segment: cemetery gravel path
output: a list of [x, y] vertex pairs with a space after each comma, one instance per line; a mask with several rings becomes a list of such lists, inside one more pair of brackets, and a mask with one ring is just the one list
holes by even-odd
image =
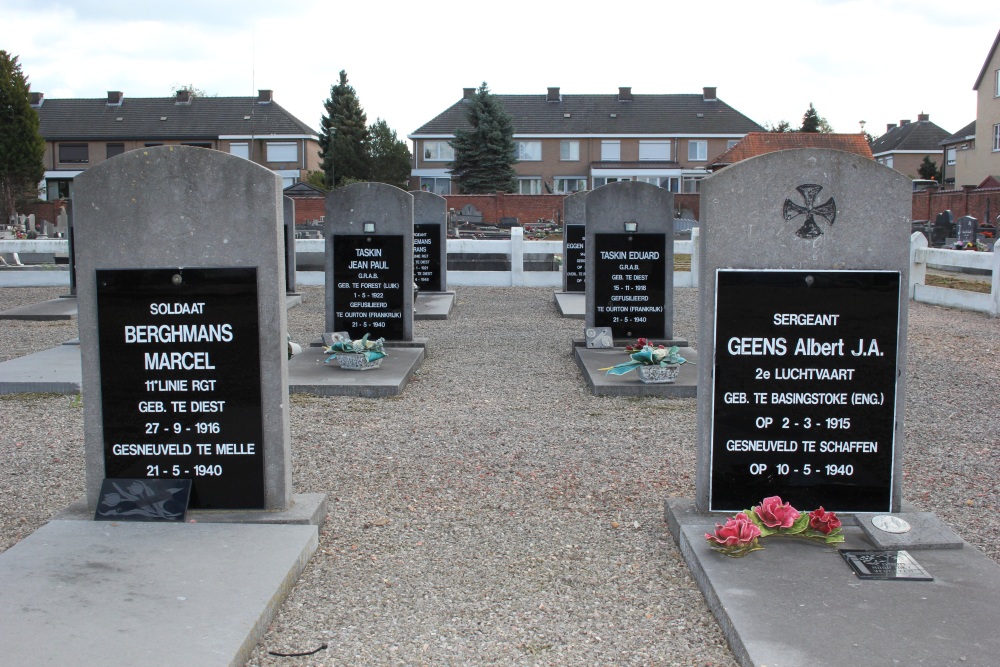
[[[663, 524], [663, 499], [671, 495], [693, 497], [696, 435], [695, 401], [594, 397], [586, 388], [570, 355], [570, 339], [581, 336], [582, 321], [559, 318], [549, 289], [460, 287], [450, 320], [415, 322], [415, 335], [429, 339], [430, 355], [402, 396], [380, 400], [291, 396], [293, 479], [296, 491], [328, 493], [329, 511], [319, 548], [246, 666], [250, 667], [340, 665], [736, 665], [721, 633]], [[999, 560], [1000, 411], [1000, 322], [977, 314], [911, 303], [903, 493], [920, 510], [932, 511], [994, 560]], [[73, 396], [0, 396], [0, 551], [17, 542], [83, 493], [82, 411]], [[75, 325], [0, 321], [0, 361], [44, 349], [76, 336]], [[306, 287], [302, 305], [289, 311], [289, 331], [300, 344], [314, 339], [323, 327], [323, 289]], [[696, 342], [697, 289], [676, 291], [674, 331]], [[60, 288], [9, 288], [0, 290], [0, 310], [59, 296]], [[275, 657], [268, 652], [308, 652], [323, 644], [328, 647], [308, 657]]]

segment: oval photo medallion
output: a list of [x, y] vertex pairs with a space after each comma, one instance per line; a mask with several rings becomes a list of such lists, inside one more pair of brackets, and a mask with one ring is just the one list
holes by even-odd
[[871, 523], [880, 530], [885, 532], [897, 534], [905, 533], [911, 530], [910, 524], [903, 519], [895, 516], [887, 515], [878, 515], [871, 518]]

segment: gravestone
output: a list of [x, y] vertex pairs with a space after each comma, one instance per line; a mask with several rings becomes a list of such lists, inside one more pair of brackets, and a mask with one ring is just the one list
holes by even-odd
[[563, 291], [586, 293], [586, 287], [586, 203], [587, 191], [581, 191], [568, 196], [563, 200], [563, 216], [564, 220], [563, 231]]
[[334, 190], [327, 196], [324, 235], [326, 239], [326, 283], [325, 326], [327, 332], [347, 331], [352, 339], [358, 339], [367, 333], [373, 338], [383, 337], [390, 341], [411, 341], [413, 337], [413, 238], [414, 231], [413, 196], [395, 187], [379, 183], [358, 183]]
[[937, 215], [932, 230], [930, 242], [934, 247], [939, 247], [945, 244], [948, 238], [954, 234], [954, 221], [952, 211], [946, 210]]
[[421, 292], [444, 292], [447, 287], [447, 237], [446, 233], [447, 215], [447, 202], [445, 198], [429, 192], [417, 191], [412, 193], [413, 199], [413, 222], [414, 232], [413, 261], [414, 281]]
[[93, 167], [77, 177], [72, 225], [82, 362], [88, 505], [95, 509], [103, 478], [192, 479], [191, 509], [289, 509], [291, 494], [281, 178], [253, 162], [220, 152], [181, 146], [164, 146], [131, 151]]
[[603, 186], [588, 193], [585, 201], [586, 221], [585, 247], [587, 252], [586, 285], [586, 327], [611, 327], [615, 339], [634, 339], [640, 337], [661, 340], [672, 339], [673, 332], [673, 193], [650, 184], [634, 181], [620, 181]]
[[848, 153], [822, 149], [800, 149], [767, 154], [730, 166], [702, 182], [700, 347], [698, 420], [699, 430], [697, 506], [700, 511], [741, 511], [775, 494], [799, 508], [849, 512], [899, 511], [903, 430], [905, 343], [909, 249], [910, 188], [908, 178], [891, 169]]
[[976, 218], [969, 216], [962, 216], [956, 221], [957, 231], [957, 241], [962, 244], [975, 243], [977, 239], [978, 222]]

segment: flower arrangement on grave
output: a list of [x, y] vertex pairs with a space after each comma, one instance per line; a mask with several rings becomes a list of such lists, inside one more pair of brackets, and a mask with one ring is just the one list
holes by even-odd
[[345, 354], [362, 354], [366, 362], [370, 364], [377, 362], [387, 355], [384, 348], [384, 338], [379, 338], [375, 340], [369, 340], [370, 334], [366, 334], [360, 339], [335, 342], [331, 345], [324, 347], [324, 352], [330, 355], [323, 363], [327, 363], [336, 358], [338, 353]]
[[705, 537], [712, 549], [729, 557], [741, 557], [753, 551], [763, 549], [758, 540], [771, 536], [785, 536], [801, 538], [826, 544], [835, 544], [844, 542], [841, 520], [832, 512], [828, 512], [822, 507], [808, 513], [800, 512], [776, 495], [764, 499], [761, 504], [730, 517], [725, 524], [716, 524], [715, 533], [706, 533]]
[[956, 250], [968, 250], [982, 252], [989, 252], [989, 247], [978, 240], [974, 242], [957, 242], [951, 247]]
[[625, 346], [625, 352], [630, 355], [630, 360], [611, 367], [599, 369], [607, 372], [608, 375], [623, 375], [641, 366], [658, 366], [679, 365], [687, 362], [679, 353], [679, 349], [676, 345], [667, 349], [663, 344], [653, 347], [646, 338], [639, 338], [636, 343]]

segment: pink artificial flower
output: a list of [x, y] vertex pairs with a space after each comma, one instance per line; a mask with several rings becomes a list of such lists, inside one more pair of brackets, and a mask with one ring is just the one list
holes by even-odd
[[761, 505], [752, 509], [764, 525], [770, 528], [790, 528], [799, 517], [800, 513], [789, 505], [789, 503], [782, 503], [780, 496], [774, 496], [763, 499]]
[[728, 519], [725, 525], [717, 524], [715, 534], [705, 534], [706, 539], [726, 547], [742, 547], [748, 545], [761, 536], [760, 529], [752, 522], [749, 516], [744, 513], [740, 513]]
[[841, 528], [842, 523], [834, 512], [826, 512], [822, 506], [810, 513], [809, 518], [809, 524], [810, 528], [827, 535]]

